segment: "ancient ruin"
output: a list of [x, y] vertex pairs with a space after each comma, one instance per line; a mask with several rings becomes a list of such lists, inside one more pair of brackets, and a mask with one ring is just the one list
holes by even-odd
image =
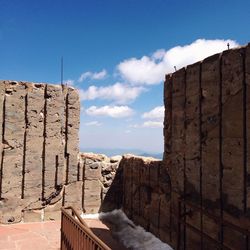
[[163, 160], [128, 155], [110, 158], [89, 153], [79, 153], [78, 138], [80, 106], [78, 91], [70, 87], [9, 81], [0, 81], [0, 134], [1, 138], [0, 167], [0, 223], [16, 223], [22, 221], [40, 221], [60, 218], [60, 207], [72, 205], [80, 212], [93, 213], [121, 208], [134, 223], [140, 225], [176, 249], [241, 249], [246, 250], [250, 248], [250, 142], [249, 138], [250, 110], [250, 43], [246, 46], [225, 51], [188, 66], [166, 76], [164, 87], [165, 119], [164, 124], [164, 138], [165, 144]]

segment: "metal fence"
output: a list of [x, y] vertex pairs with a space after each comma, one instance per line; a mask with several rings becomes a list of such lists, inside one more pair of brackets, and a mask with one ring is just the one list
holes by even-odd
[[95, 235], [80, 216], [72, 207], [66, 207], [68, 208], [63, 208], [61, 209], [62, 213], [61, 218], [61, 249], [64, 250], [111, 250], [108, 246]]

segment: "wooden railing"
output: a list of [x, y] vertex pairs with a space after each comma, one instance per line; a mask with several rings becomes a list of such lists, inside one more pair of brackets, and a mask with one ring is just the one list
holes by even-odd
[[76, 211], [71, 207], [61, 209], [62, 212], [61, 217], [61, 249], [64, 250], [112, 250], [108, 246], [95, 235], [84, 221]]

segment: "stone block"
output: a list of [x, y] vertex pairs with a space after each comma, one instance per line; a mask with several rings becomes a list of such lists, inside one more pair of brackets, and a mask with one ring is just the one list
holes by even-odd
[[42, 210], [27, 210], [23, 212], [23, 222], [41, 222], [42, 220]]
[[24, 146], [25, 124], [25, 103], [26, 89], [24, 84], [15, 82], [7, 82], [5, 86], [6, 87], [5, 102], [5, 128], [3, 140], [4, 144], [3, 143], [4, 156], [2, 170], [2, 197], [5, 199], [13, 198], [17, 199], [21, 199], [23, 190], [22, 184], [23, 178], [23, 156]]

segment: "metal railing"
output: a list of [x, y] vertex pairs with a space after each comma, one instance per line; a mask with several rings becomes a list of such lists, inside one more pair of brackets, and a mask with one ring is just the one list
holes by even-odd
[[61, 208], [61, 249], [64, 250], [112, 250], [108, 246], [95, 235], [84, 221], [76, 211], [71, 206], [66, 208]]

